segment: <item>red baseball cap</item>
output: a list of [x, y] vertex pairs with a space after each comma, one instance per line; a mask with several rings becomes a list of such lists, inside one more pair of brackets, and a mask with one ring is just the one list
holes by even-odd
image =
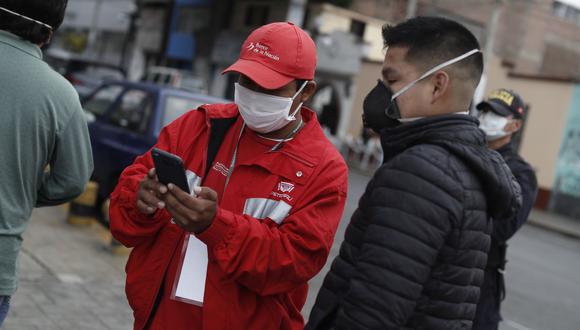
[[309, 35], [303, 30], [289, 22], [278, 22], [265, 25], [253, 31], [244, 42], [241, 49], [239, 59], [232, 65], [222, 72], [225, 73], [236, 72], [246, 76], [265, 89], [277, 89], [282, 87], [294, 80], [314, 80], [317, 59], [315, 43]]

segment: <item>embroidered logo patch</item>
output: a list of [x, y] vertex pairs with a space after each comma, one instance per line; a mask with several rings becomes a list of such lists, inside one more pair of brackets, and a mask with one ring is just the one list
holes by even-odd
[[278, 185], [278, 190], [284, 193], [286, 193], [291, 192], [294, 188], [294, 184], [286, 182], [280, 182]]
[[227, 177], [229, 170], [226, 166], [219, 162], [216, 162], [214, 166], [213, 165], [213, 170], [214, 170], [222, 174], [222, 175]]

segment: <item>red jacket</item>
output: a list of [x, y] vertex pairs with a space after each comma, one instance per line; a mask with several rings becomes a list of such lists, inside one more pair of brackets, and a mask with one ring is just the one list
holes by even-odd
[[[203, 310], [203, 330], [231, 329], [303, 329], [303, 319], [300, 312], [306, 300], [308, 281], [318, 273], [326, 261], [344, 208], [347, 186], [347, 168], [342, 158], [325, 136], [312, 111], [303, 107], [302, 112], [306, 124], [293, 139], [285, 143], [279, 151], [261, 154], [244, 163], [237, 164], [224, 194], [219, 200], [218, 210], [211, 226], [197, 237], [207, 245], [209, 261]], [[126, 246], [134, 247], [126, 266], [126, 293], [135, 317], [134, 329], [143, 329], [151, 316], [153, 306], [172, 256], [185, 232], [170, 221], [171, 217], [165, 210], [159, 211], [152, 217], [141, 214], [136, 208], [136, 192], [148, 169], [154, 166], [149, 152], [139, 157], [122, 174], [117, 187], [111, 196], [110, 225], [114, 237]], [[234, 104], [206, 106], [188, 113], [162, 130], [156, 147], [178, 155], [183, 159], [191, 182], [202, 180], [199, 176], [205, 173], [206, 154], [209, 136], [210, 118], [231, 118], [239, 115]], [[243, 123], [240, 115], [226, 135], [212, 167], [214, 171], [223, 171], [223, 165], [231, 163], [218, 160], [228, 158], [233, 151]], [[252, 214], [262, 214], [263, 219], [252, 218]], [[259, 210], [251, 208], [257, 204], [262, 204]], [[209, 186], [217, 191], [222, 188]]]

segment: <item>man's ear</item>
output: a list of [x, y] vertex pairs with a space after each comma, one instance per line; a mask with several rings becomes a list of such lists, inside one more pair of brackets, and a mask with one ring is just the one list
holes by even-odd
[[439, 71], [434, 74], [432, 78], [433, 86], [432, 97], [431, 104], [435, 103], [439, 99], [446, 93], [449, 86], [450, 79], [448, 74], [444, 71]]
[[46, 40], [47, 41], [41, 42], [39, 45], [38, 43], [39, 48], [43, 49], [47, 46], [52, 42], [52, 39], [54, 34], [52, 30], [49, 30], [48, 32], [48, 36]]
[[315, 93], [317, 89], [317, 85], [315, 81], [309, 81], [305, 87], [304, 88], [301, 94], [301, 102], [305, 102], [309, 100]]
[[506, 126], [504, 130], [509, 133], [513, 134], [517, 132], [521, 129], [522, 125], [522, 120], [518, 119], [512, 119]]

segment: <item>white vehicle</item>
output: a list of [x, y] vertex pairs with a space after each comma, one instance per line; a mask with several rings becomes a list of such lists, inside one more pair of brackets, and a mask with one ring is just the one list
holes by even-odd
[[173, 87], [204, 94], [208, 94], [206, 83], [200, 78], [187, 71], [166, 67], [150, 67], [141, 81], [160, 85]]

